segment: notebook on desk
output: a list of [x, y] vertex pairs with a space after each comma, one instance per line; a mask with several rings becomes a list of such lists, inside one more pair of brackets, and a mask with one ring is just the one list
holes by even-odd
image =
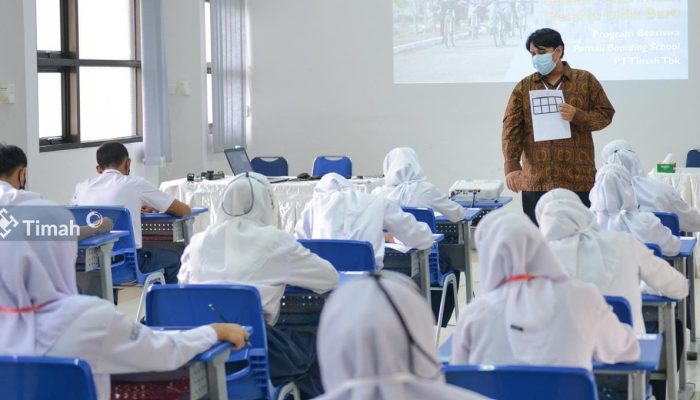
[[[244, 147], [238, 146], [231, 149], [226, 149], [224, 152], [231, 169], [234, 175], [238, 175], [247, 172], [254, 172], [250, 160]], [[288, 181], [289, 177], [275, 177], [271, 176], [267, 178], [270, 183], [275, 183]]]

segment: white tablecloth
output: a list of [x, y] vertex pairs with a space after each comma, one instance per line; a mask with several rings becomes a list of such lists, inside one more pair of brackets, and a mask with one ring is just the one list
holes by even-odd
[[[674, 187], [682, 199], [688, 203], [692, 208], [700, 209], [700, 168], [677, 168], [675, 173], [659, 173], [655, 171], [650, 172], [648, 176], [653, 179], [662, 181]], [[700, 269], [700, 247], [696, 245], [694, 253], [694, 257], [696, 272], [696, 276]], [[700, 235], [696, 233], [694, 236], [700, 240]]]
[[[197, 218], [194, 224], [194, 233], [202, 232], [208, 226], [217, 222], [221, 217], [220, 203], [227, 185], [233, 177], [229, 175], [223, 179], [210, 181], [206, 180], [189, 182], [185, 179], [180, 179], [164, 182], [160, 185], [160, 189], [192, 207], [209, 207], [208, 219], [204, 216]], [[295, 225], [305, 206], [312, 197], [314, 188], [318, 181], [291, 181], [271, 184], [273, 194], [279, 206], [280, 216], [280, 228], [293, 234]], [[351, 179], [361, 192], [371, 192], [374, 188], [383, 185], [383, 178], [368, 178], [366, 179]]]

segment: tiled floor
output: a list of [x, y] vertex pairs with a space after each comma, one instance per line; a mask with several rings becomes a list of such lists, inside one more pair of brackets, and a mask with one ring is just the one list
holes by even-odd
[[[129, 315], [133, 316], [136, 314], [141, 293], [141, 288], [137, 287], [132, 287], [121, 290], [119, 296], [119, 304], [118, 308]], [[696, 391], [700, 388], [700, 366], [698, 361], [687, 361], [689, 383], [693, 385], [696, 389], [689, 398], [695, 398], [700, 399], [700, 392]], [[479, 282], [478, 263], [478, 257], [473, 254], [472, 263], [474, 287], [477, 296], [480, 288]], [[441, 332], [441, 344], [453, 333], [456, 323], [454, 314], [447, 327]], [[459, 293], [460, 310], [464, 309], [466, 302], [464, 283], [462, 278]], [[700, 342], [690, 344], [690, 350], [695, 350], [700, 349]], [[696, 279], [697, 284], [695, 285], [696, 299], [700, 292], [700, 281]], [[700, 306], [696, 311], [696, 321], [700, 321]]]

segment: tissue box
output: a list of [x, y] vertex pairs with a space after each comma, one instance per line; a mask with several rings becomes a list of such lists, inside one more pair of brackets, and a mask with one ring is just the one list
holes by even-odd
[[660, 173], [675, 173], [676, 166], [676, 162], [668, 164], [662, 163], [657, 164], [657, 172]]

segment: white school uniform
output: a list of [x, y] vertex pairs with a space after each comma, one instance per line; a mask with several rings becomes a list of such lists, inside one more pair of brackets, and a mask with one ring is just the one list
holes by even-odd
[[640, 335], [646, 333], [642, 313], [640, 279], [661, 295], [676, 299], [681, 299], [688, 295], [688, 283], [685, 277], [664, 260], [654, 256], [653, 252], [627, 232], [601, 231], [597, 225], [594, 214], [582, 204], [578, 196], [574, 193], [565, 189], [556, 189], [544, 195], [537, 203], [536, 214], [540, 229], [553, 250], [572, 278], [593, 284], [605, 295], [622, 296], [630, 302], [635, 332]]
[[377, 268], [382, 269], [385, 248], [383, 231], [384, 227], [406, 246], [418, 249], [429, 249], [433, 242], [432, 233], [427, 224], [418, 221], [410, 214], [403, 211], [398, 204], [382, 197], [357, 191], [354, 186], [339, 174], [331, 173], [324, 176], [315, 187], [312, 200], [306, 205], [295, 228], [296, 236], [303, 239], [340, 239], [369, 241], [373, 246]]
[[[0, 250], [5, 268], [0, 268], [0, 302], [3, 307], [0, 311], [0, 354], [69, 357], [82, 358], [90, 364], [99, 399], [110, 399], [110, 374], [170, 370], [180, 366], [196, 355], [217, 342], [216, 332], [208, 326], [181, 333], [156, 332], [131, 320], [108, 302], [94, 297], [78, 295], [75, 280], [75, 261], [77, 254], [77, 245], [75, 241], [37, 241], [35, 246], [43, 246], [47, 253], [53, 253], [53, 257], [45, 257], [40, 260], [26, 241], [14, 242], [0, 242]], [[72, 260], [64, 262], [71, 249]]]
[[277, 229], [277, 211], [267, 178], [259, 174], [249, 173], [249, 177], [239, 174], [225, 190], [221, 209], [226, 217], [224, 221], [208, 227], [205, 231], [195, 235], [183, 255], [178, 279], [179, 283], [205, 283], [222, 282], [254, 285], [260, 294], [267, 323], [274, 326], [280, 311], [280, 301], [288, 284], [323, 293], [337, 286], [339, 274], [330, 263], [314, 254], [297, 242], [294, 236]]
[[647, 177], [639, 158], [628, 142], [621, 140], [614, 140], [606, 145], [602, 152], [602, 158], [606, 164], [617, 164], [622, 166], [629, 172], [636, 197], [640, 205], [640, 210], [652, 212], [662, 211], [675, 213], [679, 218], [681, 231], [690, 232], [700, 232], [700, 211], [691, 207], [684, 201], [673, 187], [663, 182]]
[[431, 312], [411, 281], [399, 274], [384, 271], [379, 279], [406, 324], [406, 328], [415, 341], [412, 347], [396, 312], [373, 277], [362, 278], [348, 283], [336, 290], [327, 301], [321, 316], [318, 335], [318, 355], [323, 385], [326, 391], [319, 399], [328, 400], [401, 399], [405, 400], [442, 399], [483, 399], [479, 395], [445, 383], [434, 342], [434, 319]]
[[465, 219], [466, 211], [461, 205], [451, 200], [434, 185], [428, 182], [424, 172], [419, 163], [417, 154], [413, 149], [404, 147], [391, 150], [386, 156], [383, 163], [383, 168], [385, 179], [384, 186], [376, 188], [371, 192], [396, 202], [402, 206], [430, 208], [442, 214], [450, 221], [457, 222]]
[[591, 370], [593, 357], [605, 363], [629, 362], [637, 360], [640, 353], [639, 345], [630, 326], [620, 323], [598, 290], [592, 285], [570, 279], [538, 230], [525, 215], [496, 210], [486, 216], [478, 226], [475, 239], [480, 258], [483, 293], [470, 304], [460, 316], [454, 336], [451, 362], [455, 364], [525, 364], [580, 367]]
[[114, 169], [107, 169], [97, 176], [77, 184], [72, 200], [72, 204], [84, 206], [119, 206], [127, 208], [131, 215], [136, 247], [140, 249], [142, 245], [141, 218], [141, 205], [146, 205], [164, 213], [171, 205], [176, 198], [161, 191], [143, 178], [124, 174]]
[[639, 212], [639, 206], [631, 182], [630, 176], [626, 169], [616, 164], [607, 164], [597, 172], [594, 186], [590, 193], [591, 209], [596, 215], [597, 222], [603, 230], [629, 232], [642, 243], [654, 243], [659, 245], [663, 254], [669, 256], [677, 255], [681, 247], [680, 239], [672, 234], [670, 230], [664, 226], [656, 216], [649, 212]]

